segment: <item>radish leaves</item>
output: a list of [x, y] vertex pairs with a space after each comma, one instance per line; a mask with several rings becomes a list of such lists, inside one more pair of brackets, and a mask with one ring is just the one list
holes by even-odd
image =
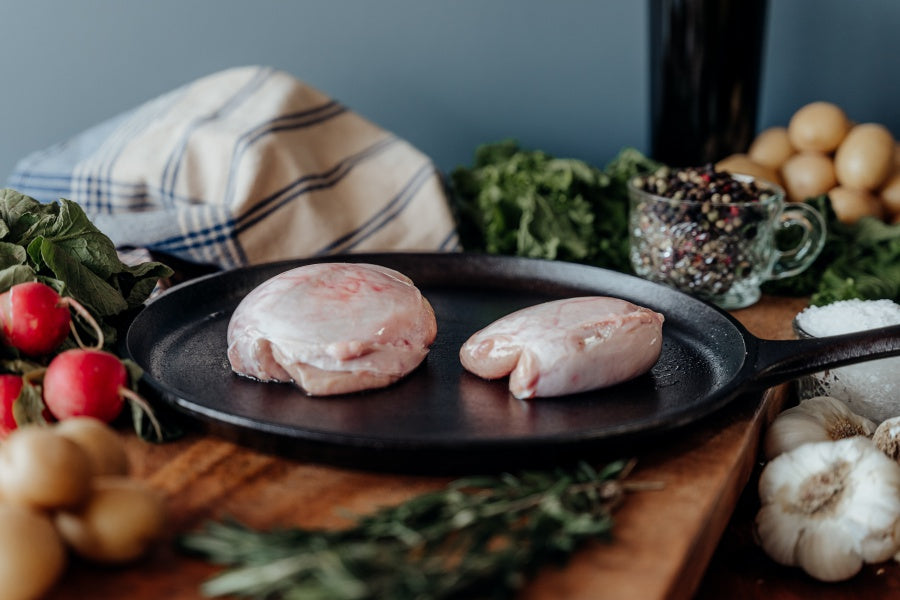
[[0, 193], [0, 294], [20, 282], [37, 280], [49, 285], [64, 295], [70, 295], [91, 311], [101, 324], [111, 345], [115, 340], [114, 329], [109, 322], [122, 313], [140, 306], [147, 298], [158, 280], [170, 276], [173, 271], [159, 262], [149, 262], [133, 267], [122, 263], [111, 240], [94, 226], [78, 204], [65, 199], [47, 205], [11, 189], [2, 189]]

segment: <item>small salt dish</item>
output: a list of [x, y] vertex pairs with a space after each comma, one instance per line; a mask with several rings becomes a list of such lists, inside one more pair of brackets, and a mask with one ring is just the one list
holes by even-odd
[[[800, 378], [797, 382], [797, 392], [800, 400], [817, 396], [830, 396], [842, 401], [855, 413], [878, 423], [900, 415], [900, 356], [867, 361], [843, 367], [827, 370]], [[837, 335], [900, 324], [900, 305], [890, 300], [846, 300], [818, 307], [810, 307], [797, 314], [792, 321], [792, 329], [798, 339]]]

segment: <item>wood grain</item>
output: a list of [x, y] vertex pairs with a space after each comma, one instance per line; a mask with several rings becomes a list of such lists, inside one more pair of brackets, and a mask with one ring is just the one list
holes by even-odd
[[[744, 598], [791, 598], [797, 578], [768, 566], [763, 586], [752, 570], [729, 568], [702, 579], [726, 528], [735, 542], [715, 555], [717, 568], [761, 557], [743, 540], [742, 522], [729, 521], [756, 466], [760, 431], [789, 397], [785, 386], [761, 395], [744, 397], [725, 410], [683, 430], [655, 439], [637, 452], [638, 466], [631, 479], [663, 483], [664, 490], [632, 493], [617, 513], [613, 541], [592, 543], [577, 553], [566, 567], [545, 569], [521, 592], [522, 599], [692, 598], [699, 589], [705, 598], [721, 598], [731, 585], [740, 586]], [[177, 534], [195, 528], [208, 519], [234, 517], [254, 527], [340, 527], [348, 524], [346, 514], [361, 514], [443, 486], [448, 478], [392, 475], [343, 469], [269, 456], [199, 432], [167, 445], [149, 445], [123, 432], [135, 476], [145, 479], [166, 496], [171, 515], [169, 538], [142, 562], [129, 567], [105, 568], [74, 561], [50, 598], [62, 599], [89, 598], [200, 598], [199, 584], [218, 570], [204, 562], [179, 554], [171, 543]], [[756, 336], [782, 340], [790, 336], [790, 320], [806, 303], [802, 300], [764, 298], [758, 305], [734, 313]], [[584, 457], [599, 464], [616, 456]]]

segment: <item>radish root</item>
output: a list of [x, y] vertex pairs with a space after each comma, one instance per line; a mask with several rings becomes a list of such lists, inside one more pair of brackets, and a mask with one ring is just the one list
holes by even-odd
[[61, 297], [61, 302], [72, 309], [89, 324], [94, 331], [97, 342], [94, 346], [88, 347], [83, 343], [77, 330], [74, 320], [70, 323], [70, 326], [73, 336], [81, 349], [94, 349], [101, 350], [105, 342], [104, 335], [98, 323], [86, 308], [73, 298], [68, 297]]
[[144, 412], [147, 416], [157, 436], [157, 440], [163, 441], [163, 435], [161, 427], [154, 413], [152, 408], [146, 400], [136, 392], [124, 386], [119, 389], [120, 394], [128, 400], [138, 405]]
[[28, 371], [22, 375], [23, 381], [27, 384], [34, 385], [35, 383], [39, 384], [42, 383], [46, 368], [42, 367]]

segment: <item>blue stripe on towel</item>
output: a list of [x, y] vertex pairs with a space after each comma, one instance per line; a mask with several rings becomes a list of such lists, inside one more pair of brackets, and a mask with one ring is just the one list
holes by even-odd
[[330, 188], [340, 182], [352, 169], [356, 165], [377, 154], [398, 141], [396, 137], [390, 136], [381, 139], [363, 150], [340, 161], [327, 171], [322, 173], [303, 176], [274, 194], [262, 200], [239, 217], [237, 227], [239, 233], [251, 227], [281, 207], [301, 196], [311, 191]]
[[151, 244], [150, 249], [176, 254], [183, 252], [195, 253], [203, 248], [216, 247], [221, 248], [222, 244], [228, 241], [232, 234], [234, 222], [231, 218], [222, 223], [216, 223], [199, 230], [195, 230], [183, 235], [176, 236]]
[[189, 124], [169, 158], [163, 171], [161, 185], [163, 201], [170, 199], [174, 200], [174, 192], [183, 157], [193, 131], [203, 125], [214, 121], [228, 114], [235, 109], [258, 89], [264, 81], [274, 73], [274, 69], [266, 67], [257, 69], [253, 77], [247, 82], [221, 106], [210, 114], [197, 118]]
[[271, 126], [261, 131], [256, 132], [253, 138], [250, 139], [250, 143], [254, 143], [261, 137], [266, 134], [279, 131], [289, 130], [301, 127], [306, 127], [322, 123], [334, 117], [347, 112], [347, 108], [339, 104], [332, 102], [322, 108], [330, 109], [327, 111], [317, 111], [317, 114], [307, 116], [293, 115], [288, 115], [274, 119], [270, 123]]
[[55, 186], [43, 185], [31, 185], [25, 184], [23, 180], [14, 177], [9, 180], [6, 187], [8, 187], [46, 203], [52, 202], [56, 200], [60, 197], [68, 197], [71, 188], [67, 185], [59, 185]]
[[[161, 203], [145, 201], [149, 198], [162, 196], [161, 188], [148, 186], [145, 182], [127, 182], [92, 176], [92, 182], [100, 183], [108, 188], [110, 197], [110, 215], [122, 211], [140, 211], [159, 207]], [[46, 184], [30, 184], [23, 178], [12, 176], [8, 182], [8, 186], [44, 202], [53, 202], [60, 196], [77, 201], [77, 197], [72, 194], [72, 190], [70, 185], [72, 178], [65, 175], [37, 174], [28, 174], [28, 180], [46, 181]], [[206, 202], [201, 199], [175, 195], [173, 201], [184, 204], [199, 204]], [[51, 192], [57, 195], [51, 197], [46, 194]], [[91, 206], [85, 209], [93, 210]]]
[[241, 135], [236, 142], [229, 172], [223, 204], [230, 206], [233, 202], [235, 179], [239, 165], [246, 151], [255, 143], [265, 135], [279, 131], [298, 129], [320, 124], [346, 112], [347, 108], [332, 100], [322, 105], [307, 110], [280, 116], [262, 123]]
[[[366, 124], [357, 136], [352, 131], [353, 122], [346, 107], [320, 94], [290, 96], [292, 114], [249, 111], [256, 97], [284, 92], [273, 68], [248, 67], [214, 83], [224, 85], [194, 105], [192, 94], [203, 94], [207, 89], [191, 83], [103, 123], [63, 143], [28, 156], [18, 164], [9, 179], [11, 186], [40, 200], [54, 201], [63, 196], [81, 204], [89, 216], [108, 227], [117, 243], [139, 240], [142, 247], [228, 268], [266, 259], [265, 251], [255, 256], [256, 247], [244, 249], [242, 242], [290, 229], [293, 218], [302, 218], [311, 196], [317, 201], [308, 206], [324, 235], [294, 243], [307, 257], [313, 253], [310, 244], [321, 244], [320, 254], [354, 250], [400, 228], [425, 226], [442, 240], [440, 248], [458, 247], [458, 237], [441, 212], [438, 224], [416, 222], [419, 205], [430, 199], [435, 168], [424, 156], [407, 160], [393, 150], [404, 142], [386, 132], [376, 133]], [[314, 163], [322, 171], [315, 173], [286, 169], [265, 169], [266, 176], [277, 170], [278, 179], [268, 180], [270, 195], [245, 199], [237, 197], [246, 178], [253, 177], [257, 159], [269, 160], [269, 142], [279, 142], [280, 132], [290, 146], [307, 144], [313, 153], [321, 149], [316, 142], [329, 134], [342, 137], [326, 144], [330, 158], [320, 156]], [[196, 178], [188, 170], [194, 158], [188, 153], [203, 132], [226, 125], [230, 136], [215, 157], [231, 163], [219, 165], [224, 172], [211, 189], [185, 186]], [[351, 201], [357, 210], [354, 220], [336, 219], [352, 230], [333, 230], [323, 213], [319, 223], [318, 209], [341, 214]], [[362, 176], [386, 176], [391, 188], [369, 189]], [[136, 145], [147, 139], [156, 149], [150, 164], [139, 164], [148, 147]], [[265, 106], [273, 108], [286, 105], [266, 101]], [[181, 189], [201, 196], [188, 197]], [[252, 237], [245, 234], [258, 226]]]
[[[33, 154], [20, 161], [8, 181], [8, 186], [44, 202], [53, 202], [62, 197], [75, 201], [94, 212], [103, 209], [100, 202], [81, 193], [88, 175], [77, 175], [80, 166], [109, 152], [110, 148], [115, 148], [116, 153], [110, 159], [116, 161], [124, 144], [130, 142], [134, 131], [143, 130], [180, 100], [186, 90], [185, 86], [91, 128], [76, 137]], [[145, 183], [135, 183], [113, 180], [108, 173], [101, 175], [103, 163], [98, 167], [92, 167], [91, 182], [105, 189], [105, 194], [108, 198], [106, 213], [110, 212], [113, 196], [127, 201], [129, 197], [119, 192], [117, 188], [140, 188], [145, 191], [140, 196], [147, 196]], [[115, 138], [122, 138], [122, 142], [116, 142]], [[126, 210], [133, 207], [125, 205]]]
[[[53, 202], [60, 196], [78, 200], [89, 211], [114, 214], [117, 208], [138, 211], [155, 208], [158, 203], [146, 200], [153, 194], [160, 198], [167, 194], [162, 188], [148, 186], [146, 182], [125, 182], [112, 179], [110, 174], [125, 145], [121, 143], [115, 153], [102, 169], [108, 173], [102, 177], [96, 174], [80, 177], [78, 184], [74, 183], [72, 174], [39, 173], [20, 171], [11, 176], [8, 186], [46, 202]], [[266, 134], [284, 130], [297, 129], [319, 124], [346, 112], [347, 108], [332, 100], [315, 108], [269, 120], [244, 134], [239, 143], [243, 143], [240, 152], [244, 152], [248, 147]], [[233, 202], [233, 180], [241, 156], [236, 155], [232, 162], [226, 194], [226, 206]], [[167, 195], [171, 203], [198, 204], [204, 200], [179, 195], [170, 190]], [[89, 192], [81, 192], [72, 198], [73, 187], [89, 187]], [[143, 128], [151, 123], [153, 119], [141, 119], [138, 124]], [[94, 198], [90, 198], [90, 189], [94, 190]]]
[[229, 261], [239, 261], [233, 264], [245, 264], [246, 259], [238, 240], [238, 234], [248, 229], [281, 207], [310, 191], [330, 188], [337, 184], [351, 171], [354, 166], [375, 155], [399, 140], [389, 135], [359, 152], [346, 158], [324, 173], [308, 175], [300, 178], [290, 185], [263, 200], [237, 219], [233, 218], [224, 223], [216, 223], [161, 240], [150, 247], [154, 249], [171, 253], [184, 252], [196, 253], [205, 248], [230, 242], [234, 244], [236, 256], [230, 257]]
[[443, 251], [456, 251], [460, 250], [459, 240], [457, 231], [454, 229], [452, 229], [445, 239], [438, 245], [438, 250]]
[[[113, 187], [117, 184], [112, 177], [113, 169], [126, 147], [143, 132], [166, 113], [184, 94], [186, 88], [181, 88], [169, 94], [147, 103], [137, 109], [132, 117], [109, 138], [110, 146], [107, 150], [107, 159], [105, 164], [101, 164], [96, 170], [103, 175], [98, 180], [99, 188], [95, 202], [95, 211], [107, 214], [113, 214], [115, 206]], [[90, 206], [91, 199], [87, 197], [81, 200], [86, 209]], [[129, 206], [126, 208], [139, 210], [142, 208]], [[144, 197], [146, 197], [146, 186], [144, 186]]]
[[382, 208], [359, 227], [315, 252], [315, 255], [321, 255], [351, 250], [382, 229], [408, 206], [417, 193], [434, 172], [434, 168], [430, 163], [426, 163], [418, 169], [402, 189]]

